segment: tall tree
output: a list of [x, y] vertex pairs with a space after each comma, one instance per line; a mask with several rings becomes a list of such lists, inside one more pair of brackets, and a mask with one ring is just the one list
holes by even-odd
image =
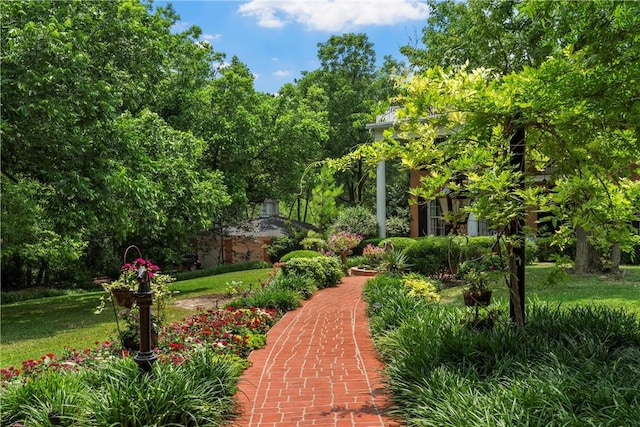
[[[324, 109], [328, 112], [329, 128], [329, 137], [324, 147], [324, 157], [340, 157], [359, 145], [370, 141], [370, 136], [364, 128], [365, 124], [371, 122], [375, 104], [374, 84], [376, 73], [376, 58], [373, 45], [365, 34], [348, 33], [340, 36], [331, 36], [326, 43], [318, 43], [318, 56], [321, 66], [317, 71], [305, 73], [298, 85], [304, 88], [314, 86], [322, 87], [327, 95], [327, 103]], [[362, 196], [368, 173], [364, 164], [355, 164], [351, 169], [342, 173], [337, 177], [338, 181], [345, 189], [345, 204], [358, 204], [362, 202]]]
[[[549, 123], [556, 129], [555, 136], [564, 138], [547, 144], [540, 144], [528, 153], [546, 158], [546, 163], [558, 172], [558, 176], [610, 176], [628, 176], [633, 159], [628, 149], [613, 150], [614, 155], [602, 157], [601, 170], [588, 173], [584, 167], [597, 168], [592, 161], [599, 148], [612, 151], [600, 142], [604, 138], [613, 143], [628, 141], [627, 137], [620, 138], [620, 132], [628, 134], [634, 110], [637, 118], [637, 41], [639, 32], [637, 19], [638, 3], [605, 1], [573, 2], [498, 1], [477, 0], [468, 2], [434, 2], [428, 24], [423, 31], [424, 48], [405, 46], [402, 50], [418, 70], [439, 65], [458, 68], [467, 63], [469, 69], [480, 67], [490, 68], [501, 75], [522, 71], [529, 67], [543, 67], [550, 82], [564, 74], [564, 81], [560, 84], [541, 85], [537, 90], [540, 97], [546, 96], [547, 105], [556, 104], [549, 115], [540, 120], [547, 127], [543, 134], [548, 137]], [[579, 271], [586, 272], [600, 263], [589, 262], [598, 258], [593, 245], [603, 229], [589, 223], [582, 209], [588, 206], [584, 201], [601, 199], [600, 195], [583, 193], [577, 202], [565, 205], [565, 211], [576, 214], [563, 217], [577, 238], [576, 263]], [[581, 108], [583, 121], [577, 127], [574, 114], [568, 112]], [[540, 135], [530, 126], [527, 132], [533, 132], [526, 144], [531, 144]], [[568, 154], [558, 151], [559, 146], [576, 147], [576, 151]], [[558, 185], [573, 181], [573, 177], [567, 180], [557, 179]], [[603, 183], [600, 187], [603, 192], [608, 185]], [[610, 241], [609, 245], [619, 246], [617, 242]], [[586, 179], [584, 188], [591, 188]], [[547, 61], [552, 55], [556, 61]], [[573, 144], [565, 143], [569, 137]], [[592, 139], [599, 134], [602, 138]]]
[[422, 31], [423, 48], [416, 42], [412, 45], [403, 46], [400, 52], [406, 55], [413, 66], [419, 69], [425, 69], [437, 66], [458, 68], [466, 64], [469, 68], [488, 67], [503, 75], [520, 70], [527, 66], [538, 66], [553, 52], [557, 46], [547, 33], [544, 23], [527, 14], [519, 13], [520, 0], [473, 0], [466, 2], [458, 2], [451, 0], [441, 1], [429, 0], [431, 10], [426, 25]]
[[[2, 36], [0, 53], [2, 63], [1, 88], [2, 115], [0, 125], [2, 136], [3, 174], [20, 185], [29, 187], [35, 180], [44, 191], [27, 193], [42, 198], [31, 203], [44, 208], [40, 228], [49, 230], [65, 239], [72, 238], [79, 242], [89, 242], [89, 248], [111, 246], [113, 250], [135, 236], [126, 219], [146, 215], [164, 215], [166, 204], [178, 197], [178, 193], [148, 199], [147, 210], [138, 211], [137, 193], [129, 200], [116, 190], [136, 185], [137, 163], [127, 161], [140, 154], [133, 143], [142, 145], [142, 141], [123, 131], [125, 116], [143, 120], [152, 117], [146, 108], [166, 109], [165, 89], [178, 87], [172, 81], [191, 70], [194, 82], [201, 81], [213, 54], [210, 48], [197, 55], [202, 48], [192, 40], [198, 30], [194, 28], [185, 33], [173, 34], [171, 28], [177, 17], [170, 8], [153, 8], [151, 4], [133, 0], [105, 2], [22, 1], [3, 4], [1, 11]], [[163, 158], [153, 185], [171, 187], [173, 176], [160, 174], [164, 166], [171, 163], [175, 168], [173, 175], [185, 173], [185, 185], [210, 190], [215, 186], [214, 198], [224, 190], [218, 181], [200, 173], [198, 144], [190, 140], [189, 149], [178, 140], [186, 141], [186, 136], [166, 131], [166, 124], [155, 116], [149, 123], [159, 134], [150, 133], [145, 143], [156, 144], [159, 148], [145, 150]], [[184, 205], [193, 224], [207, 222], [216, 209], [200, 210]], [[154, 232], [158, 243], [166, 245], [174, 244], [176, 239], [160, 238], [162, 233], [169, 232], [175, 237], [190, 227], [173, 225], [173, 231]], [[186, 170], [173, 155], [183, 156], [193, 162]], [[15, 193], [7, 192], [3, 197], [3, 203], [9, 203]], [[173, 152], [166, 139], [177, 141]], [[104, 237], [109, 236], [109, 244], [105, 244]], [[142, 192], [150, 189], [140, 186]]]
[[[640, 148], [637, 123], [631, 116], [638, 110], [637, 84], [640, 71], [637, 44], [639, 24], [636, 3], [607, 3], [594, 5], [583, 3], [555, 3], [544, 8], [554, 20], [563, 15], [556, 8], [568, 13], [586, 29], [608, 16], [613, 26], [599, 27], [600, 34], [590, 42], [584, 40], [581, 50], [569, 45], [536, 67], [528, 67], [505, 75], [486, 68], [468, 69], [464, 66], [457, 69], [430, 68], [405, 80], [401, 103], [404, 107], [400, 114], [404, 120], [399, 140], [394, 138], [362, 148], [354, 157], [363, 156], [374, 162], [386, 157], [400, 157], [409, 168], [429, 170], [415, 194], [431, 199], [447, 188], [455, 192], [463, 191], [475, 201], [467, 210], [487, 219], [503, 235], [511, 248], [521, 243], [512, 239], [514, 218], [524, 219], [528, 209], [548, 207], [565, 226], [572, 230], [581, 227], [610, 243], [628, 244], [631, 236], [630, 224], [640, 210], [640, 183], [629, 179]], [[523, 189], [519, 184], [524, 171], [513, 167], [511, 143], [520, 129], [528, 129], [526, 150], [530, 168], [540, 170], [547, 166], [556, 167], [556, 188], [548, 192], [531, 182]], [[604, 40], [611, 41], [610, 48], [621, 55], [597, 55]], [[523, 13], [538, 13], [539, 2], [530, 2], [523, 5]], [[515, 254], [510, 250], [511, 279], [514, 277]], [[466, 176], [464, 190], [451, 178]], [[450, 137], [442, 142], [438, 136], [443, 129]], [[518, 294], [512, 279], [510, 283], [512, 298]], [[523, 311], [514, 319], [521, 325], [524, 319]]]

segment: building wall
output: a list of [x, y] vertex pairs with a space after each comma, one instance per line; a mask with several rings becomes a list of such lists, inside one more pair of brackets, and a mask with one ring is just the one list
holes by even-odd
[[250, 237], [222, 237], [213, 235], [200, 236], [192, 240], [192, 246], [197, 254], [201, 263], [201, 268], [208, 268], [223, 264], [250, 262], [259, 261], [270, 262], [267, 252], [267, 246], [271, 244], [271, 237], [252, 238]]

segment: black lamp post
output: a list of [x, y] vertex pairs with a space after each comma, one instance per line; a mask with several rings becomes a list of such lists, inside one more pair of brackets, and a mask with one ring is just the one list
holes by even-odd
[[134, 359], [138, 366], [140, 371], [144, 373], [150, 373], [152, 364], [157, 358], [151, 347], [151, 319], [150, 314], [153, 301], [153, 292], [151, 289], [149, 278], [149, 273], [145, 265], [141, 265], [137, 267], [136, 277], [139, 285], [137, 291], [133, 293], [135, 300], [139, 308], [140, 314], [140, 349]]
[[[157, 357], [151, 348], [151, 308], [153, 301], [153, 290], [152, 292], [149, 276], [149, 272], [145, 264], [138, 264], [136, 267], [136, 279], [138, 283], [138, 288], [134, 293], [134, 298], [139, 309], [140, 341], [139, 351], [133, 359], [138, 365], [140, 372], [145, 373], [150, 373], [152, 364], [156, 361]], [[125, 264], [127, 251], [131, 248], [138, 249], [139, 258], [142, 259], [140, 250], [134, 246], [130, 246], [125, 252]]]

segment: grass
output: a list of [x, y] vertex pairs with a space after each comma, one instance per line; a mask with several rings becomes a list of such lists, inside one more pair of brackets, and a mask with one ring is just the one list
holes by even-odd
[[[115, 335], [116, 326], [113, 311], [109, 306], [99, 315], [93, 313], [104, 291], [97, 291], [30, 300], [2, 305], [0, 315], [1, 332], [0, 349], [0, 367], [19, 366], [23, 360], [38, 358], [47, 353], [60, 354], [67, 346], [80, 349], [93, 346], [96, 341], [111, 340]], [[169, 286], [179, 292], [175, 299], [189, 298], [212, 294], [221, 294], [227, 291], [227, 283], [233, 281], [243, 281], [242, 289], [259, 286], [260, 282], [268, 277], [272, 269], [262, 269], [236, 272], [176, 282]], [[167, 321], [175, 321], [193, 312], [174, 306], [168, 306]]]
[[[564, 275], [556, 273], [555, 267], [550, 264], [536, 264], [526, 268], [525, 290], [527, 300], [537, 300], [542, 302], [559, 303], [564, 306], [569, 306], [593, 304], [601, 304], [613, 308], [622, 308], [630, 311], [640, 316], [640, 266], [626, 266], [622, 268], [628, 272], [621, 280], [613, 280], [605, 276], [594, 275], [590, 276]], [[462, 306], [462, 299], [460, 287], [444, 289], [441, 294], [444, 302]], [[493, 299], [497, 302], [508, 302], [508, 290], [504, 282], [490, 286], [493, 290]], [[560, 277], [557, 283], [549, 283], [550, 278], [555, 275]]]

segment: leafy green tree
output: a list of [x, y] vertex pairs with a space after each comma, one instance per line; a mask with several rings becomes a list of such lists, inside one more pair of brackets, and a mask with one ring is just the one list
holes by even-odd
[[[527, 144], [536, 144], [526, 154], [557, 170], [557, 185], [574, 182], [577, 176], [584, 177], [582, 189], [590, 188], [591, 192], [582, 191], [576, 202], [562, 204], [565, 213], [563, 227], [573, 231], [573, 238], [577, 238], [576, 270], [582, 272], [598, 269], [601, 263], [591, 241], [602, 241], [602, 231], [611, 229], [600, 225], [613, 223], [628, 236], [628, 215], [623, 219], [615, 215], [585, 214], [584, 209], [590, 206], [600, 206], [598, 200], [609, 199], [606, 188], [616, 184], [617, 178], [628, 176], [636, 147], [633, 141], [638, 136], [631, 136], [634, 118], [638, 116], [638, 103], [635, 88], [638, 77], [637, 21], [638, 3], [600, 1], [580, 2], [491, 1], [480, 0], [461, 3], [451, 2], [433, 2], [433, 11], [423, 32], [424, 48], [406, 46], [402, 49], [414, 66], [424, 69], [438, 65], [457, 68], [467, 64], [469, 69], [486, 66], [501, 75], [527, 72], [528, 67], [540, 67], [543, 76], [538, 84], [531, 84], [529, 90], [539, 98], [538, 122], [529, 122]], [[589, 176], [608, 177], [598, 186], [591, 185]], [[620, 242], [611, 241], [620, 232], [612, 231], [609, 235], [609, 246], [620, 247]], [[556, 236], [563, 244], [569, 234], [562, 232]], [[608, 212], [625, 210], [610, 204]], [[616, 255], [614, 250], [613, 268], [617, 269]], [[568, 195], [558, 186], [556, 191]]]
[[81, 257], [85, 245], [79, 234], [63, 236], [55, 232], [51, 221], [46, 214], [46, 202], [48, 194], [55, 190], [43, 186], [35, 180], [24, 179], [12, 180], [3, 175], [1, 179], [2, 243], [2, 283], [4, 288], [36, 286], [43, 285], [54, 279], [68, 278], [70, 266]]
[[343, 191], [342, 186], [336, 183], [333, 172], [328, 166], [322, 166], [317, 182], [312, 191], [312, 196], [310, 201], [311, 223], [321, 230], [325, 231], [330, 227], [339, 214], [339, 210], [337, 206], [336, 201]]
[[[371, 137], [365, 129], [365, 124], [372, 121], [375, 101], [374, 95], [376, 71], [375, 62], [376, 58], [373, 45], [365, 34], [348, 33], [340, 36], [331, 36], [326, 43], [318, 43], [318, 57], [322, 68], [312, 72], [304, 73], [303, 77], [298, 83], [303, 92], [310, 87], [321, 87], [326, 95], [326, 104], [321, 108], [328, 113], [329, 129], [328, 139], [323, 148], [323, 157], [340, 157], [359, 145], [370, 141]], [[350, 169], [342, 172], [337, 176], [338, 182], [344, 186], [345, 192], [344, 204], [358, 204], [362, 202], [362, 195], [369, 172], [363, 164], [355, 163]]]
[[[567, 46], [535, 68], [529, 67], [506, 75], [486, 68], [473, 69], [433, 67], [406, 79], [400, 101], [404, 108], [399, 113], [403, 124], [395, 137], [362, 148], [354, 156], [364, 156], [374, 163], [385, 157], [398, 157], [410, 168], [429, 171], [414, 193], [429, 200], [446, 191], [465, 194], [475, 201], [466, 211], [488, 220], [505, 239], [509, 254], [511, 298], [517, 324], [524, 324], [524, 308], [518, 300], [520, 284], [515, 273], [519, 261], [514, 250], [523, 244], [515, 224], [522, 223], [529, 210], [541, 207], [553, 212], [557, 221], [579, 233], [580, 227], [607, 242], [624, 246], [631, 238], [630, 224], [640, 210], [639, 183], [629, 179], [640, 148], [636, 120], [630, 120], [629, 111], [636, 111], [638, 101], [631, 86], [638, 81], [638, 51], [630, 45], [637, 36], [638, 20], [632, 12], [638, 5], [626, 3], [600, 3], [594, 11], [591, 4], [555, 3], [553, 7], [580, 17], [585, 29], [602, 22], [602, 16], [608, 16], [613, 24], [608, 31], [599, 27], [600, 36], [576, 51], [575, 46]], [[527, 129], [526, 150], [529, 170], [541, 170], [545, 167], [554, 167], [556, 188], [547, 190], [530, 182], [522, 188], [522, 179], [532, 179], [513, 164], [513, 140], [523, 129]], [[612, 49], [622, 54], [616, 59], [597, 55], [603, 40], [610, 40]], [[523, 10], [533, 13], [539, 5], [531, 1]], [[548, 15], [556, 19], [563, 14], [556, 11]], [[449, 136], [443, 140], [440, 136], [443, 131]]]
[[[148, 108], [157, 108], [169, 119], [173, 119], [171, 100], [188, 98], [187, 94], [210, 76], [210, 62], [217, 57], [209, 47], [194, 42], [198, 28], [174, 35], [170, 29], [178, 18], [170, 7], [153, 8], [151, 4], [133, 0], [105, 2], [74, 2], [28, 1], [6, 3], [2, 8], [0, 51], [2, 66], [1, 92], [2, 112], [0, 127], [2, 134], [3, 173], [14, 185], [27, 188], [38, 187], [37, 200], [30, 203], [43, 211], [33, 218], [39, 223], [35, 228], [52, 237], [37, 242], [50, 248], [39, 253], [48, 268], [53, 268], [56, 253], [64, 253], [66, 248], [54, 246], [87, 247], [84, 261], [96, 275], [105, 270], [95, 268], [132, 240], [143, 237], [162, 252], [171, 246], [170, 252], [177, 251], [194, 228], [208, 222], [226, 202], [220, 178], [203, 172], [200, 162], [202, 151], [195, 138], [173, 131]], [[21, 258], [3, 258], [3, 269], [22, 265], [30, 273], [25, 252], [17, 252]], [[137, 121], [150, 126], [148, 133], [135, 129]], [[25, 244], [30, 244], [28, 233], [24, 233]]]
[[430, 12], [426, 25], [422, 31], [422, 48], [416, 43], [402, 47], [401, 52], [406, 55], [413, 66], [423, 70], [437, 66], [459, 68], [466, 64], [471, 69], [479, 67], [489, 67], [502, 75], [521, 70], [527, 66], [536, 67], [554, 52], [557, 44], [548, 33], [548, 27], [533, 14], [521, 13], [521, 0], [471, 0], [467, 2], [458, 2], [451, 0], [439, 1], [429, 0]]

